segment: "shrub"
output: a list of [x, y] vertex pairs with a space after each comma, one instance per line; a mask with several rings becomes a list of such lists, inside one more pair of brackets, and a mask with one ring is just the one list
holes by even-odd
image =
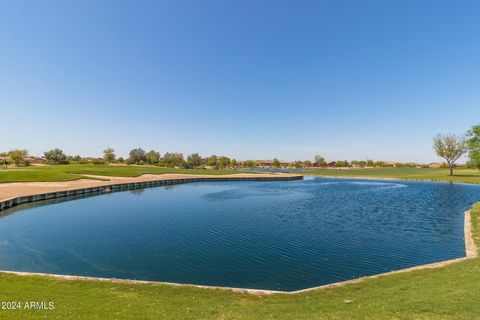
[[92, 162], [92, 164], [97, 165], [102, 165], [108, 163], [105, 160], [101, 159], [94, 159]]

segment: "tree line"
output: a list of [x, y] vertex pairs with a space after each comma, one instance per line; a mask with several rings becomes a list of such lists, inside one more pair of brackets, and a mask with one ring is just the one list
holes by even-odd
[[[44, 151], [44, 160], [49, 164], [87, 163], [100, 164], [116, 163], [142, 165], [146, 164], [167, 167], [224, 169], [241, 167], [248, 168], [253, 168], [262, 164], [258, 161], [250, 160], [239, 162], [226, 156], [212, 155], [204, 158], [197, 153], [192, 153], [185, 158], [182, 153], [167, 152], [162, 155], [158, 151], [152, 150], [147, 152], [141, 148], [132, 149], [126, 159], [117, 156], [113, 147], [103, 150], [103, 158], [83, 158], [79, 155], [75, 156], [66, 155], [60, 148]], [[434, 138], [433, 146], [436, 154], [446, 160], [446, 165], [450, 170], [452, 176], [457, 161], [464, 155], [468, 156], [467, 166], [473, 168], [480, 169], [480, 124], [474, 126], [463, 135], [439, 134]], [[275, 158], [269, 166], [278, 168], [284, 166], [299, 168], [320, 167], [387, 167], [387, 162], [370, 160], [350, 161], [344, 160], [327, 163], [324, 157], [316, 155], [313, 161], [296, 161], [286, 164]], [[1, 157], [8, 157], [9, 161], [5, 160], [3, 164], [5, 169], [8, 163], [18, 165], [31, 165], [27, 149], [14, 149], [7, 152], [0, 153]], [[416, 167], [418, 164], [408, 163], [395, 163], [395, 167]], [[421, 166], [428, 167], [426, 164]]]
[[[44, 159], [46, 163], [56, 165], [74, 163], [85, 164], [89, 163], [94, 164], [110, 164], [115, 163], [137, 165], [153, 165], [167, 167], [196, 168], [203, 168], [207, 167], [216, 169], [235, 168], [239, 165], [236, 159], [231, 159], [226, 156], [222, 156], [212, 155], [204, 158], [197, 153], [192, 153], [185, 158], [182, 153], [167, 152], [162, 155], [158, 151], [152, 150], [147, 152], [141, 148], [132, 149], [129, 153], [129, 158], [117, 157], [113, 148], [108, 148], [103, 151], [103, 158], [84, 158], [80, 156], [72, 156], [66, 155], [59, 147], [45, 152], [44, 153]], [[28, 151], [24, 149], [16, 149], [5, 153], [0, 153], [0, 156], [8, 156], [9, 162], [16, 165], [29, 165], [32, 163], [28, 158]], [[248, 166], [248, 160], [244, 163]], [[255, 166], [254, 162], [251, 166]]]

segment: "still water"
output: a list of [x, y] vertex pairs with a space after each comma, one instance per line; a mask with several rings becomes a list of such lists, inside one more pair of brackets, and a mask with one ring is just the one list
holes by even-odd
[[480, 187], [473, 185], [441, 183], [320, 178], [307, 178], [301, 181], [257, 182], [203, 182], [119, 192], [64, 201], [59, 199], [20, 206], [0, 214], [0, 269], [8, 270], [136, 279], [222, 286], [269, 289], [290, 291], [464, 256], [464, 212], [480, 199]]

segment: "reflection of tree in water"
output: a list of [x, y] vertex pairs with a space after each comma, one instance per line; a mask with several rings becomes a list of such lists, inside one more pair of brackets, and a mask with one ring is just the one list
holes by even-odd
[[165, 185], [164, 188], [166, 191], [170, 191], [174, 189], [175, 187], [175, 185]]
[[144, 189], [143, 188], [141, 189], [136, 189], [129, 191], [134, 195], [140, 195], [144, 193]]

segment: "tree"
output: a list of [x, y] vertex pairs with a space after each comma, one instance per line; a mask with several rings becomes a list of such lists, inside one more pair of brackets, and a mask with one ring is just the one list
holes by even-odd
[[338, 161], [335, 164], [336, 167], [349, 167], [350, 165], [350, 164], [347, 160], [341, 161], [342, 160]]
[[383, 167], [385, 166], [385, 162], [383, 161], [378, 161], [376, 162], [375, 163], [375, 167]]
[[217, 166], [219, 169], [223, 169], [229, 165], [230, 164], [230, 160], [229, 158], [225, 156], [222, 156], [218, 159]]
[[307, 160], [305, 161], [303, 161], [303, 167], [307, 168], [312, 166], [312, 165], [311, 161]]
[[169, 152], [167, 152], [163, 155], [162, 160], [163, 164], [168, 167], [173, 167], [174, 165], [175, 160], [174, 158], [174, 154]]
[[450, 169], [450, 176], [453, 176], [453, 171], [455, 163], [459, 158], [467, 152], [467, 144], [465, 138], [462, 136], [458, 136], [451, 134], [444, 135], [438, 134], [434, 139], [434, 147], [436, 154], [446, 160]]
[[170, 167], [183, 166], [185, 163], [185, 161], [182, 153], [171, 153], [167, 152], [167, 154], [166, 152], [162, 158], [162, 162], [167, 166]]
[[145, 152], [144, 150], [140, 148], [135, 148], [137, 149], [132, 149], [129, 154], [129, 159], [128, 159], [130, 163], [135, 163], [140, 164], [146, 160], [145, 156]]
[[272, 166], [277, 168], [280, 167], [280, 163], [278, 159], [274, 158], [272, 162]]
[[325, 158], [320, 155], [316, 155], [315, 157], [314, 164], [319, 167], [322, 167], [326, 165], [326, 163]]
[[257, 163], [255, 161], [251, 160], [246, 160], [245, 162], [244, 160], [243, 166], [247, 168], [253, 168], [257, 166]]
[[9, 157], [11, 162], [18, 166], [20, 164], [25, 163], [25, 159], [28, 155], [28, 151], [24, 149], [16, 149], [9, 151], [8, 154]]
[[206, 165], [211, 167], [215, 167], [217, 166], [217, 162], [218, 160], [216, 155], [212, 155], [207, 159], [206, 164]]
[[197, 153], [191, 153], [187, 158], [187, 163], [189, 167], [193, 168], [200, 167], [202, 164], [202, 157]]
[[238, 164], [236, 159], [232, 159], [230, 162], [230, 167], [234, 168], [235, 170], [238, 166]]
[[175, 167], [178, 167], [185, 166], [186, 161], [185, 160], [183, 154], [184, 153], [174, 153], [174, 163]]
[[160, 160], [160, 153], [155, 151], [156, 150], [150, 150], [146, 155], [146, 160], [149, 164], [153, 165], [158, 164], [158, 163]]
[[303, 162], [301, 161], [294, 161], [291, 165], [296, 168], [302, 168], [303, 166]]
[[108, 148], [104, 150], [103, 151], [104, 155], [103, 160], [108, 163], [112, 163], [115, 162], [116, 156], [114, 153], [114, 149], [112, 148]]
[[478, 169], [480, 169], [480, 124], [474, 126], [468, 131], [467, 132], [467, 138], [468, 138], [467, 142], [469, 162], [468, 163], [469, 166]]
[[366, 165], [369, 167], [373, 167], [374, 165], [374, 161], [372, 160], [367, 160]]
[[56, 148], [49, 151], [44, 152], [45, 159], [46, 159], [48, 163], [53, 164], [64, 164], [68, 162], [67, 160], [67, 156], [65, 155], [61, 149]]

